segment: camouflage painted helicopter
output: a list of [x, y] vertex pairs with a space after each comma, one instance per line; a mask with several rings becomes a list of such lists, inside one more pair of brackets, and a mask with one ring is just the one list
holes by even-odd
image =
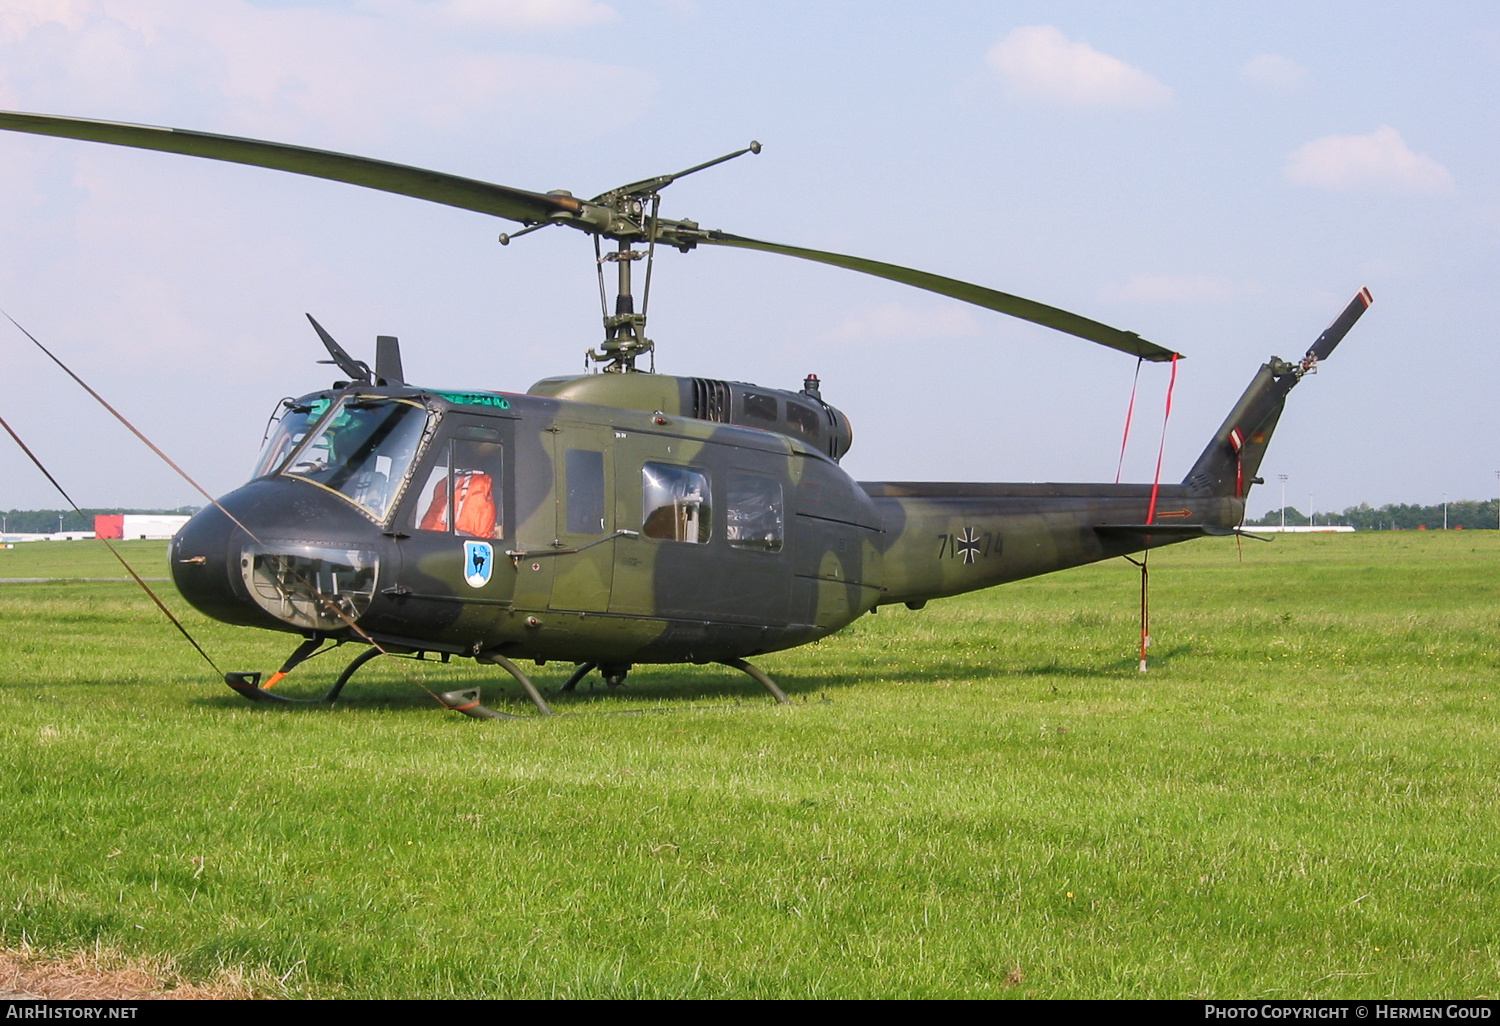
[[[185, 599], [219, 621], [298, 634], [305, 640], [263, 685], [257, 673], [227, 674], [226, 681], [248, 699], [286, 701], [269, 689], [302, 661], [332, 644], [366, 643], [323, 700], [332, 701], [361, 665], [379, 654], [461, 656], [505, 667], [545, 714], [549, 707], [515, 660], [576, 662], [567, 691], [595, 669], [617, 686], [636, 663], [721, 663], [748, 673], [784, 702], [781, 688], [746, 659], [821, 639], [885, 603], [918, 608], [936, 599], [1206, 535], [1234, 534], [1288, 392], [1332, 350], [1372, 301], [1363, 289], [1298, 362], [1265, 362], [1181, 484], [856, 483], [838, 465], [853, 440], [849, 420], [823, 399], [815, 376], [796, 391], [642, 371], [637, 362], [654, 350], [632, 295], [632, 264], [663, 247], [727, 246], [783, 254], [875, 275], [1024, 319], [1153, 361], [1173, 359], [1173, 351], [1075, 314], [954, 279], [856, 257], [754, 240], [659, 216], [661, 191], [676, 179], [752, 151], [757, 144], [680, 172], [632, 183], [583, 201], [564, 191], [533, 192], [345, 154], [196, 132], [29, 114], [0, 113], [0, 128], [211, 158], [325, 178], [497, 216], [524, 226], [501, 241], [560, 224], [617, 244], [598, 261], [617, 265], [617, 296], [592, 373], [544, 379], [524, 393], [437, 390], [406, 383], [396, 339], [379, 338], [374, 368], [351, 357], [316, 321], [311, 322], [344, 377], [325, 390], [288, 402], [248, 483], [201, 510], [171, 543], [171, 574]], [[450, 707], [486, 716], [473, 689], [442, 696]]]

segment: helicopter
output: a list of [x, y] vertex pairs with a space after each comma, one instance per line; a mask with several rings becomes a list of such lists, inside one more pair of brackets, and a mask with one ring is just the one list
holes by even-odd
[[[544, 715], [551, 708], [517, 661], [574, 663], [567, 692], [596, 670], [614, 688], [639, 664], [721, 664], [749, 674], [783, 704], [789, 698], [750, 658], [822, 640], [884, 604], [920, 609], [929, 601], [1201, 537], [1240, 534], [1247, 499], [1290, 390], [1328, 357], [1373, 300], [1363, 288], [1297, 362], [1271, 357], [1258, 371], [1184, 478], [1176, 484], [1046, 484], [854, 481], [839, 465], [853, 442], [853, 426], [810, 375], [798, 390], [656, 372], [644, 311], [635, 310], [632, 265], [644, 259], [647, 291], [657, 247], [749, 249], [842, 267], [988, 308], [1154, 362], [1176, 360], [1180, 353], [1082, 316], [974, 284], [875, 260], [752, 239], [661, 216], [662, 190], [685, 176], [762, 149], [757, 143], [678, 172], [623, 185], [585, 201], [564, 190], [534, 192], [348, 154], [196, 131], [0, 111], [0, 129], [169, 152], [313, 176], [456, 207], [518, 223], [500, 242], [559, 225], [592, 235], [603, 296], [605, 263], [616, 264], [615, 299], [599, 349], [586, 352], [586, 373], [542, 379], [524, 392], [424, 388], [406, 380], [397, 338], [378, 336], [373, 366], [354, 358], [311, 314], [307, 317], [341, 377], [324, 390], [285, 401], [248, 483], [202, 508], [170, 542], [171, 577], [185, 600], [211, 619], [302, 636], [276, 673], [225, 673], [228, 686], [253, 702], [294, 702], [271, 689], [307, 658], [353, 641], [367, 645], [319, 701], [333, 702], [360, 667], [378, 655], [471, 659], [506, 669]], [[494, 716], [474, 688], [438, 695], [445, 706], [481, 718]]]

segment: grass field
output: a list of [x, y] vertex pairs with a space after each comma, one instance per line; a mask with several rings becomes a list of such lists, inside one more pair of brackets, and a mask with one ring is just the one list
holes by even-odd
[[[193, 979], [230, 966], [270, 993], [327, 997], [566, 996], [1468, 997], [1500, 994], [1500, 725], [1496, 649], [1500, 636], [1500, 533], [1424, 533], [1283, 537], [1271, 544], [1201, 541], [1152, 556], [1155, 647], [1148, 675], [1135, 669], [1137, 573], [1123, 561], [867, 618], [822, 644], [760, 660], [798, 704], [780, 709], [747, 679], [713, 668], [641, 668], [622, 692], [559, 697], [551, 721], [477, 722], [438, 710], [407, 675], [438, 689], [485, 681], [487, 704], [523, 713], [516, 687], [476, 666], [373, 662], [337, 707], [290, 711], [249, 705], [220, 684], [131, 583], [0, 584], [1, 947], [29, 944], [62, 956], [90, 947], [172, 961]], [[0, 549], [0, 577], [118, 577], [94, 542]], [[225, 668], [272, 670], [291, 640], [216, 625], [188, 614], [186, 623]], [[312, 696], [340, 670], [349, 649], [301, 668], [284, 688]], [[146, 577], [163, 575], [163, 543], [125, 543]], [[552, 665], [537, 676], [554, 687], [569, 668]]]

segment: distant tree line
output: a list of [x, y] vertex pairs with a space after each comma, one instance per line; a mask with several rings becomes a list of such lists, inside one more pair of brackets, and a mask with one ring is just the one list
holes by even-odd
[[81, 515], [73, 510], [11, 510], [0, 512], [0, 528], [6, 533], [54, 533], [60, 531], [93, 531], [95, 515], [144, 514], [193, 514], [199, 507], [186, 506], [173, 509], [99, 508], [84, 508]]
[[[1357, 506], [1347, 508], [1340, 513], [1320, 512], [1314, 514], [1315, 524], [1351, 526], [1359, 530], [1441, 530], [1444, 525], [1444, 505], [1388, 504], [1375, 509], [1365, 502]], [[1496, 500], [1477, 501], [1462, 500], [1448, 503], [1446, 509], [1448, 529], [1497, 530], [1500, 510]], [[1276, 526], [1282, 523], [1282, 510], [1278, 508], [1255, 520], [1247, 521], [1247, 526]], [[1309, 516], [1289, 505], [1285, 510], [1285, 524], [1289, 526], [1305, 526], [1309, 524]]]

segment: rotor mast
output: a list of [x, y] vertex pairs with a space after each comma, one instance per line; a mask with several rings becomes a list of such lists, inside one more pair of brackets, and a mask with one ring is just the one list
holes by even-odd
[[[604, 297], [603, 282], [603, 265], [607, 262], [617, 263], [617, 289], [613, 315], [605, 308], [603, 319], [605, 339], [598, 351], [588, 349], [585, 356], [586, 365], [591, 362], [602, 363], [606, 372], [635, 372], [637, 358], [654, 352], [654, 343], [645, 336], [646, 304], [643, 300], [641, 312], [635, 312], [632, 288], [632, 263], [640, 258], [648, 261], [647, 281], [649, 285], [649, 269], [654, 258], [654, 244], [645, 252], [633, 249], [629, 240], [620, 239], [616, 250], [604, 254], [597, 259], [601, 283], [601, 303]], [[650, 298], [648, 289], [645, 299]]]
[[[596, 252], [605, 338], [599, 349], [586, 351], [584, 363], [601, 363], [605, 372], [622, 373], [637, 371], [636, 360], [654, 352], [654, 343], [644, 334], [656, 245], [662, 225], [659, 219], [660, 191], [677, 179], [749, 153], [759, 154], [762, 145], [753, 140], [749, 146], [678, 172], [625, 185], [596, 197], [590, 204], [608, 211], [608, 228], [595, 232]], [[617, 289], [613, 315], [605, 303], [603, 267], [606, 262], [617, 264]], [[636, 312], [632, 284], [632, 262], [646, 260], [646, 272], [640, 312]], [[601, 236], [615, 240], [618, 248], [608, 253], [599, 254], [598, 240]], [[643, 252], [633, 248], [635, 241], [644, 241], [648, 247]], [[670, 227], [688, 226], [698, 228], [691, 222], [670, 222]]]

